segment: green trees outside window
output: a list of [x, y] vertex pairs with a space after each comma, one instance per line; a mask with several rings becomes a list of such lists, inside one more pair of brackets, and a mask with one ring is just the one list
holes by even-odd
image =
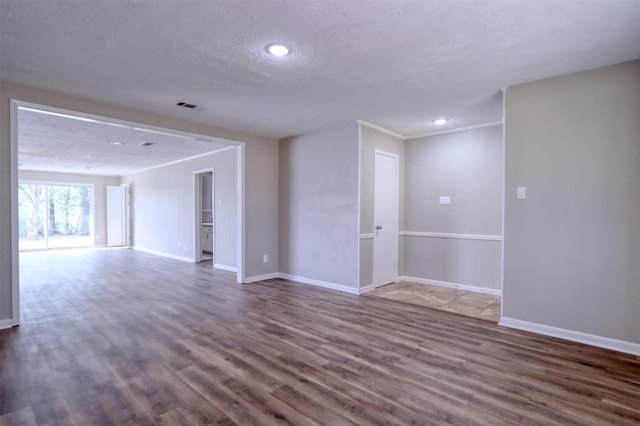
[[92, 187], [85, 185], [58, 185], [34, 183], [19, 183], [18, 189], [19, 229], [20, 249], [37, 249], [91, 245], [91, 215]]

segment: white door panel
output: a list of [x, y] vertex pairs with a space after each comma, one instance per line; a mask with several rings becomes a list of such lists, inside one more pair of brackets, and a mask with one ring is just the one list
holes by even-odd
[[399, 172], [398, 167], [399, 161], [398, 156], [376, 150], [374, 168], [374, 229], [373, 284], [377, 286], [394, 282], [398, 276], [397, 264], [398, 254], [399, 198]]
[[125, 212], [126, 201], [124, 188], [119, 186], [107, 186], [107, 245], [111, 247], [122, 246], [127, 245], [127, 218]]

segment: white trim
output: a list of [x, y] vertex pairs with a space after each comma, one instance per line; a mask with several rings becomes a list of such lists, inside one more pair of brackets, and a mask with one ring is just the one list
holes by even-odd
[[375, 289], [384, 285], [379, 285], [372, 284], [362, 287], [359, 288], [359, 294], [362, 294]]
[[[194, 208], [194, 238], [193, 242], [194, 252], [194, 261], [197, 263], [202, 260], [202, 221], [202, 183], [201, 185], [202, 175], [211, 173], [212, 179], [211, 199], [212, 205], [212, 213], [215, 219], [215, 194], [215, 171], [213, 167], [202, 169], [193, 171], [193, 194], [194, 200], [193, 204]], [[215, 233], [213, 235], [213, 253], [216, 253], [215, 246]], [[215, 227], [212, 227], [214, 231], [215, 232]]]
[[122, 176], [122, 177], [126, 177], [151, 170], [168, 166], [196, 159], [210, 155], [220, 153], [220, 152], [235, 148], [238, 145], [231, 145], [233, 146], [228, 146], [204, 153], [181, 159], [172, 161], [158, 165], [153, 166], [135, 171]]
[[384, 133], [402, 140], [406, 140], [408, 138], [407, 137], [403, 135], [374, 124], [363, 120], [356, 120], [359, 124]]
[[237, 273], [238, 268], [236, 267], [222, 264], [214, 263], [213, 266], [216, 269], [218, 269]]
[[[505, 232], [506, 202], [506, 93], [507, 87], [501, 88], [502, 94], [502, 119], [503, 123], [502, 130], [502, 162], [503, 160], [502, 169], [502, 206], [501, 211], [502, 215], [501, 232], [504, 240]], [[500, 259], [500, 288], [504, 294], [504, 269], [505, 247], [505, 243], [501, 244]], [[504, 296], [501, 299], [501, 312], [504, 312]]]
[[[363, 239], [359, 232], [361, 228], [362, 204], [362, 129], [362, 124], [358, 122], [358, 171], [357, 175], [358, 179], [357, 190], [357, 231], [360, 239]], [[357, 258], [357, 283], [359, 287], [361, 284], [361, 266], [363, 263], [361, 252], [360, 241], [356, 246]]]
[[273, 279], [280, 278], [280, 274], [276, 272], [274, 273], [270, 273], [249, 277], [245, 278], [244, 284], [245, 283], [250, 283], [267, 280]]
[[503, 121], [493, 121], [495, 122], [490, 122], [474, 125], [463, 127], [451, 129], [428, 133], [411, 136], [406, 137], [405, 140], [412, 140], [427, 137], [444, 134], [465, 131], [487, 127], [489, 127], [503, 124]]
[[363, 239], [371, 239], [375, 238], [375, 234], [373, 233], [370, 233], [366, 234], [360, 234], [360, 237], [358, 237], [362, 240]]
[[285, 273], [279, 273], [280, 278], [286, 279], [294, 281], [301, 283], [325, 288], [344, 292], [357, 295], [359, 294], [359, 290], [356, 288], [343, 285], [309, 278], [287, 274]]
[[468, 285], [434, 280], [415, 277], [405, 276], [400, 276], [398, 280], [405, 281], [409, 281], [421, 284], [432, 285], [451, 288], [473, 292], [493, 295], [498, 296], [502, 296], [502, 291], [498, 289], [493, 289], [482, 287]]
[[245, 184], [246, 169], [245, 143], [238, 143], [236, 153], [236, 171], [237, 214], [236, 212], [237, 220], [236, 224], [237, 240], [236, 254], [237, 272], [236, 281], [240, 283], [244, 282], [246, 270], [245, 249], [245, 240], [246, 242], [245, 231], [246, 227], [245, 222], [245, 193], [246, 189]]
[[503, 316], [498, 324], [502, 326], [568, 340], [598, 347], [609, 349], [634, 355], [640, 356], [640, 344], [631, 342], [599, 336], [571, 330], [524, 321]]
[[471, 240], [501, 241], [502, 241], [502, 236], [496, 235], [484, 235], [464, 234], [442, 233], [424, 232], [404, 231], [399, 232], [399, 236], [425, 237], [430, 238], [462, 239]]
[[[18, 186], [19, 182], [18, 163], [18, 144], [19, 140], [18, 117], [18, 112], [19, 102], [11, 98], [9, 116], [10, 124], [10, 186], [10, 236], [11, 276], [11, 325], [16, 327], [20, 322], [20, 306], [19, 249], [19, 239], [18, 230], [19, 224], [18, 201]], [[95, 199], [95, 191], [93, 195]]]
[[149, 249], [137, 246], [131, 247], [135, 250], [151, 254], [169, 258], [173, 259], [187, 262], [191, 263], [195, 263], [194, 259], [188, 257], [177, 255], [172, 254], [160, 251]]
[[3, 320], [0, 320], [0, 330], [11, 328], [15, 326], [13, 319], [7, 319]]

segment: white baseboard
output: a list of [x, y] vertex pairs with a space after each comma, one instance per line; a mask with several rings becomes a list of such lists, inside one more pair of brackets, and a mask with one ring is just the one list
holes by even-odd
[[461, 284], [447, 282], [434, 280], [415, 277], [405, 276], [401, 276], [398, 278], [402, 281], [409, 281], [418, 283], [422, 284], [433, 285], [451, 288], [480, 293], [488, 294], [498, 296], [502, 296], [502, 291], [500, 290]]
[[640, 357], [640, 344], [580, 332], [515, 319], [502, 316], [498, 324], [502, 326], [549, 336], [609, 349], [634, 355]]
[[280, 278], [280, 274], [276, 272], [275, 273], [271, 273], [265, 274], [249, 277], [245, 277], [244, 282], [245, 283], [249, 283], [266, 280], [271, 279]]
[[139, 251], [164, 257], [171, 258], [177, 260], [193, 263], [195, 262], [194, 259], [185, 256], [181, 256], [154, 250], [141, 247], [137, 246], [134, 246], [133, 249]]
[[237, 267], [225, 265], [223, 264], [214, 263], [213, 266], [216, 269], [218, 269], [233, 272], [237, 272]]
[[7, 319], [3, 320], [0, 320], [0, 330], [5, 329], [7, 329], [12, 327], [17, 324], [15, 324], [13, 319]]
[[374, 284], [372, 284], [362, 287], [359, 288], [359, 294], [365, 293], [366, 292], [371, 291], [380, 286], [378, 286]]
[[356, 288], [334, 283], [319, 280], [298, 276], [296, 276], [284, 273], [279, 273], [279, 277], [282, 278], [302, 283], [344, 292], [357, 295], [359, 294], [359, 290]]

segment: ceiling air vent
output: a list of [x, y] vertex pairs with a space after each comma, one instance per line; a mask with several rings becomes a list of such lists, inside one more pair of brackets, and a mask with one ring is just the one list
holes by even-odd
[[182, 107], [190, 109], [194, 109], [198, 106], [190, 103], [183, 102], [179, 102], [175, 105]]

